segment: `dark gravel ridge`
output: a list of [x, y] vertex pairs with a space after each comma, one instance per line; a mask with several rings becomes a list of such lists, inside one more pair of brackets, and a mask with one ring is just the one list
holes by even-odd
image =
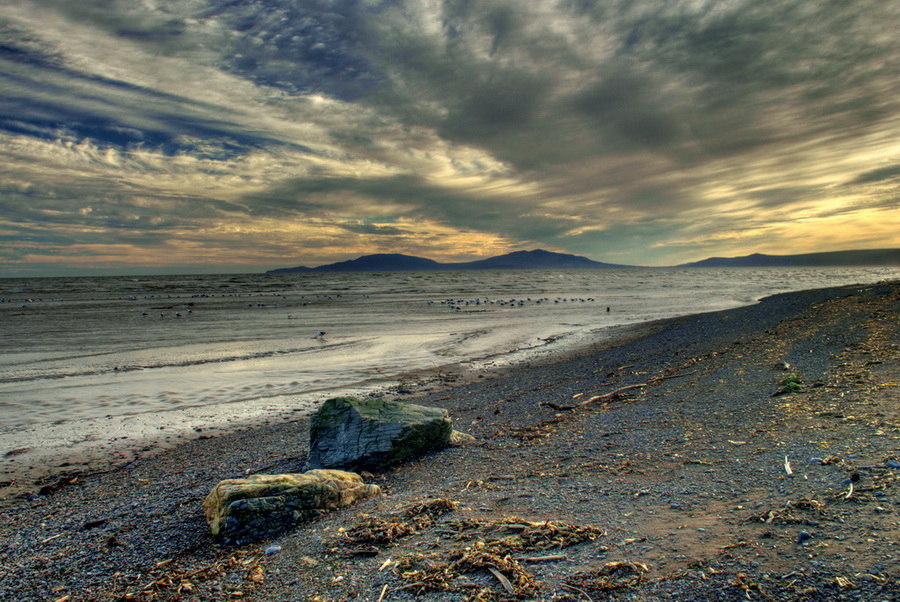
[[[386, 495], [320, 518], [270, 541], [238, 547], [223, 546], [209, 535], [200, 508], [203, 497], [221, 479], [256, 473], [299, 472], [305, 460], [308, 424], [304, 418], [273, 422], [215, 438], [196, 440], [106, 473], [48, 480], [42, 495], [29, 495], [8, 507], [0, 531], [0, 600], [405, 600], [513, 599], [598, 600], [900, 600], [898, 497], [900, 408], [897, 403], [900, 377], [900, 282], [780, 294], [748, 307], [656, 322], [622, 330], [620, 337], [558, 360], [507, 369], [452, 388], [422, 381], [412, 395], [395, 391], [391, 397], [449, 408], [456, 427], [475, 436], [477, 443], [445, 449], [372, 478]], [[384, 562], [419, 553], [432, 567], [446, 561], [461, 547], [494, 535], [478, 531], [509, 517], [533, 523], [555, 521], [602, 528], [607, 535], [574, 546], [527, 552], [525, 556], [560, 555], [556, 560], [518, 562], [537, 585], [527, 593], [515, 582], [512, 595], [489, 570], [472, 571], [450, 583], [451, 591], [427, 591]], [[457, 501], [460, 507], [392, 544], [350, 546], [339, 533], [367, 516], [398, 520], [403, 507], [436, 497]], [[647, 567], [640, 579], [600, 591], [586, 576], [614, 561]], [[787, 374], [797, 374], [803, 385], [799, 393], [775, 395]], [[603, 404], [602, 399], [575, 409], [565, 409], [598, 395], [640, 384]]]

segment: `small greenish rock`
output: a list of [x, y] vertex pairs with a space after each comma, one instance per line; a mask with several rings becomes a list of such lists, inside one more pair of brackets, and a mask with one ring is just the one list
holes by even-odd
[[302, 474], [254, 475], [244, 478], [223, 480], [214, 487], [203, 502], [203, 511], [213, 535], [219, 535], [228, 543], [242, 544], [273, 536], [291, 528], [300, 522], [310, 520], [321, 514], [381, 494], [378, 485], [366, 485], [358, 474], [337, 470], [313, 470]]
[[353, 470], [368, 469], [384, 469], [427, 451], [451, 444], [452, 422], [446, 409], [375, 399], [361, 399], [353, 397], [328, 399], [310, 419], [310, 443], [306, 469], [323, 468], [336, 468]]

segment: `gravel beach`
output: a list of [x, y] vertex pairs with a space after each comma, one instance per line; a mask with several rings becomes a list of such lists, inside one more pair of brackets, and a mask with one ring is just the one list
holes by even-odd
[[306, 417], [277, 419], [235, 432], [202, 438], [98, 472], [54, 474], [6, 499], [0, 535], [0, 600], [525, 600], [900, 600], [900, 359], [900, 282], [779, 294], [752, 306], [620, 328], [616, 340], [540, 363], [477, 375], [471, 382], [450, 384], [455, 375], [444, 374], [441, 382], [415, 380], [388, 392], [387, 398], [448, 408], [457, 429], [475, 436], [475, 442], [438, 451], [384, 473], [364, 476], [382, 488], [384, 495], [324, 516], [273, 539], [237, 547], [224, 545], [211, 536], [200, 509], [203, 498], [222, 478], [302, 471], [308, 442]]

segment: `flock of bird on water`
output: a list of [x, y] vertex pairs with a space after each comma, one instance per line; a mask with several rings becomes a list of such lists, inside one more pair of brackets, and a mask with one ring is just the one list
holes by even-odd
[[[465, 308], [475, 308], [483, 306], [522, 307], [528, 304], [539, 305], [551, 302], [549, 297], [518, 299], [514, 298], [504, 299], [493, 299], [486, 297], [471, 299], [461, 299], [449, 298], [438, 301], [431, 300], [425, 301], [428, 306], [440, 305], [456, 311], [461, 311]], [[568, 303], [584, 303], [595, 302], [594, 298], [568, 297], [557, 297], [552, 300], [553, 304]], [[175, 318], [181, 318], [193, 314], [194, 302], [188, 302], [185, 307], [184, 313], [177, 311], [171, 315]], [[248, 303], [247, 308], [258, 307], [279, 307], [278, 301], [270, 303]], [[342, 297], [342, 294], [315, 296], [316, 300], [329, 300]], [[327, 332], [320, 331], [312, 338], [323, 341]], [[213, 296], [206, 294], [194, 294], [192, 298]], [[303, 307], [309, 304], [305, 296], [301, 296]], [[165, 318], [170, 315], [160, 311], [159, 318]], [[143, 311], [139, 314], [143, 317], [149, 317], [149, 312]], [[128, 299], [135, 302], [139, 297], [131, 295]], [[23, 308], [27, 307], [27, 302], [33, 303], [35, 299], [27, 299]], [[4, 298], [0, 302], [9, 302], [13, 300]], [[175, 306], [169, 306], [161, 309], [173, 309]], [[143, 299], [149, 299], [155, 296], [149, 295]], [[611, 311], [610, 307], [606, 307], [606, 313]], [[285, 295], [280, 295], [282, 299], [287, 299]], [[293, 315], [288, 315], [288, 319], [293, 319]], [[57, 302], [63, 299], [52, 299]]]

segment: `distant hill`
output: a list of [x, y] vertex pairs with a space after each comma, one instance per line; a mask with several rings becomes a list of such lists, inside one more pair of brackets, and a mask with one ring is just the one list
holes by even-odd
[[539, 250], [521, 251], [477, 261], [460, 263], [442, 263], [429, 259], [399, 254], [378, 254], [363, 256], [356, 259], [311, 268], [303, 266], [270, 270], [266, 273], [341, 272], [367, 272], [461, 270], [544, 269], [594, 269], [635, 267], [598, 262], [579, 256]]
[[[269, 270], [268, 273], [375, 272], [410, 271], [482, 270], [579, 269], [635, 268], [640, 266], [612, 264], [594, 261], [581, 256], [551, 252], [539, 249], [530, 251], [519, 251], [478, 261], [457, 263], [441, 263], [430, 259], [399, 254], [375, 254], [363, 256], [356, 259], [314, 267], [301, 266]], [[875, 250], [857, 250], [791, 255], [777, 255], [755, 254], [739, 257], [715, 257], [692, 263], [682, 264], [675, 267], [805, 267], [900, 266], [900, 249], [879, 249]]]
[[677, 267], [821, 267], [884, 266], [900, 266], [900, 249], [878, 249], [876, 250], [859, 250], [827, 252], [792, 255], [777, 255], [755, 254], [739, 257], [715, 257], [696, 262], [684, 264]]
[[452, 269], [478, 270], [483, 269], [594, 269], [619, 268], [629, 268], [634, 266], [611, 264], [594, 261], [581, 256], [551, 252], [539, 249], [531, 251], [520, 251], [486, 259], [466, 263], [444, 264]]

